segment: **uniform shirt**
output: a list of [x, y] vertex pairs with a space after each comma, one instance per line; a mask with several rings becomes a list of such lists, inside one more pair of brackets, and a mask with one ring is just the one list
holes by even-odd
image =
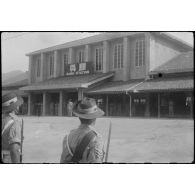
[[97, 134], [96, 135], [90, 142], [83, 153], [83, 155], [82, 160], [78, 163], [102, 163], [104, 154], [103, 145], [103, 141], [101, 136], [95, 131], [94, 127], [93, 127], [89, 125], [81, 124], [78, 129], [71, 130], [69, 134], [65, 136], [64, 140], [63, 141], [63, 146], [62, 153], [60, 161], [62, 163], [70, 163], [77, 145], [81, 142], [83, 138], [88, 132], [92, 130], [93, 131]]
[[22, 124], [18, 117], [17, 116], [13, 114], [8, 114], [10, 115], [3, 115], [2, 118], [2, 131], [4, 127], [10, 120], [13, 120], [13, 123], [3, 132], [2, 139], [2, 150], [9, 150], [9, 146], [14, 143], [16, 143], [20, 144], [21, 142], [21, 132]]

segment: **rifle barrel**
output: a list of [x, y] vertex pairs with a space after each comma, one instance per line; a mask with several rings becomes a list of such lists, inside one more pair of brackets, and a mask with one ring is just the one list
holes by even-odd
[[111, 135], [112, 123], [110, 122], [108, 136], [108, 138], [106, 151], [105, 162], [107, 162], [108, 158], [109, 148]]

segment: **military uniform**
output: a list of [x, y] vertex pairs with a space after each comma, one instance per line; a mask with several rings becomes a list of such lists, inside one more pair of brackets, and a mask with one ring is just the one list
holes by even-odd
[[21, 144], [21, 133], [22, 123], [16, 115], [12, 113], [8, 114], [3, 114], [2, 117], [2, 133], [1, 131], [2, 137], [2, 159], [3, 163], [12, 163], [10, 153], [10, 145], [15, 143], [20, 144]]
[[103, 161], [104, 154], [102, 137], [96, 132], [94, 127], [96, 119], [104, 115], [104, 112], [96, 105], [96, 101], [94, 99], [90, 98], [83, 98], [83, 99], [75, 103], [73, 107], [73, 112], [75, 116], [79, 117], [81, 124], [77, 129], [71, 130], [69, 134], [65, 136], [64, 140], [63, 141], [63, 147], [60, 162], [63, 163], [102, 163]]
[[75, 151], [76, 147], [81, 141], [86, 134], [90, 131], [93, 131], [97, 134], [96, 135], [90, 142], [87, 148], [84, 151], [82, 160], [78, 163], [101, 163], [103, 160], [104, 153], [103, 146], [103, 141], [101, 135], [96, 132], [94, 127], [89, 125], [81, 124], [78, 129], [71, 130], [69, 134], [65, 136], [63, 143], [63, 149], [60, 162], [63, 163], [67, 163], [71, 162], [71, 160]]

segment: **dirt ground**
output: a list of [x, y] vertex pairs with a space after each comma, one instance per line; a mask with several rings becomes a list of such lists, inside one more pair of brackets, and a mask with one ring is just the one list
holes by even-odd
[[[159, 163], [167, 163], [171, 162], [184, 163], [188, 163], [193, 161], [194, 135], [194, 120], [154, 119], [145, 119], [113, 118], [99, 118], [96, 123], [96, 128], [98, 132], [102, 134], [106, 140], [110, 121], [112, 122], [112, 131], [108, 161], [115, 163], [142, 163], [146, 162]], [[66, 133], [68, 133], [70, 129], [76, 128], [79, 124], [79, 120], [74, 117], [69, 118], [67, 117], [23, 117], [24, 121], [24, 131], [23, 160], [24, 163], [59, 163], [60, 157], [62, 150], [62, 141]]]

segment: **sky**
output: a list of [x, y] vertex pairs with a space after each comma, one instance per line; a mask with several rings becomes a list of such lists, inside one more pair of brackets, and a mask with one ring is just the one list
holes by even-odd
[[[92, 36], [97, 34], [99, 33], [77, 32], [5, 32], [1, 34], [1, 40], [2, 62], [2, 73], [4, 73], [9, 72], [15, 70], [27, 71], [28, 69], [28, 58], [25, 54], [33, 51], [52, 46], [79, 39], [86, 37]], [[171, 34], [179, 38], [192, 45], [193, 43], [193, 34], [188, 32], [171, 32]]]

